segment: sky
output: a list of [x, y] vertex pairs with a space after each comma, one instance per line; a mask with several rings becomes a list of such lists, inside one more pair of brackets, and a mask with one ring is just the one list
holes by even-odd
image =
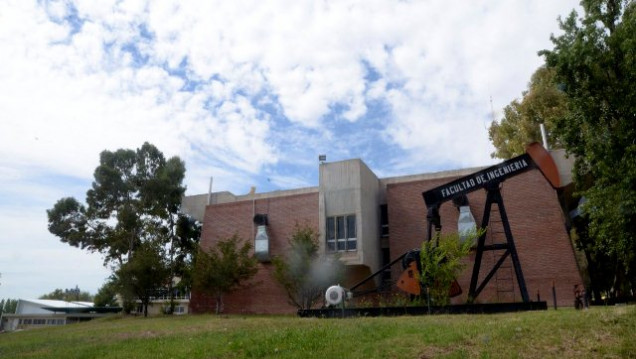
[[493, 119], [501, 119], [503, 107], [522, 96], [532, 73], [544, 62], [536, 52], [552, 48], [549, 35], [561, 33], [556, 19], [579, 7], [577, 1], [499, 0], [455, 1], [451, 0], [403, 1], [392, 0], [338, 1], [277, 0], [239, 1], [132, 0], [58, 1], [1, 0], [0, 13], [0, 298], [36, 298], [57, 288], [75, 288], [95, 293], [110, 274], [100, 255], [66, 245], [47, 231], [47, 212], [60, 198], [72, 196], [84, 203], [101, 150], [136, 149], [148, 140], [168, 157], [179, 156], [186, 164], [187, 195], [206, 193], [213, 177], [213, 191], [249, 192], [251, 185], [259, 192], [315, 186], [318, 181], [318, 154], [326, 154], [328, 162], [360, 157], [380, 178], [494, 164], [487, 129]]

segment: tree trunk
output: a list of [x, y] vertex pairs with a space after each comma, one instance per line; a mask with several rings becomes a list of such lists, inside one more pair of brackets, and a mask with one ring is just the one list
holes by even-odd
[[168, 284], [169, 296], [169, 314], [173, 314], [176, 305], [173, 285], [173, 281], [175, 276], [174, 259], [175, 235], [175, 224], [172, 215], [169, 215], [170, 235], [170, 248], [169, 255], [170, 253], [169, 264], [170, 272]]
[[218, 295], [216, 298], [216, 308], [215, 310], [217, 315], [223, 312], [223, 304], [222, 295]]
[[148, 305], [149, 301], [148, 299], [144, 299], [142, 302], [144, 313], [144, 317], [147, 317], [148, 315]]

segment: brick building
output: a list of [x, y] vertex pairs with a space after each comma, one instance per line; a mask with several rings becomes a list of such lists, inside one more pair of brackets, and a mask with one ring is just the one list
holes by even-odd
[[[347, 267], [347, 279], [343, 286], [350, 286], [378, 270], [407, 251], [419, 247], [426, 237], [427, 225], [426, 219], [427, 209], [422, 197], [422, 192], [479, 170], [478, 168], [380, 179], [359, 159], [319, 164], [319, 183], [317, 187], [236, 196], [228, 192], [222, 192], [186, 197], [183, 203], [184, 209], [203, 221], [201, 245], [205, 250], [219, 240], [237, 234], [244, 239], [256, 241], [256, 255], [275, 256], [285, 254], [287, 243], [297, 223], [309, 224], [320, 232], [320, 252], [337, 252]], [[552, 283], [556, 288], [558, 306], [573, 306], [573, 286], [582, 282], [556, 192], [536, 168], [504, 181], [501, 191], [529, 295], [533, 301], [538, 296], [552, 304]], [[262, 261], [254, 281], [256, 285], [229, 294], [224, 301], [226, 313], [294, 313], [296, 309], [288, 304], [286, 294], [273, 278], [273, 266], [267, 261]], [[522, 301], [509, 257], [475, 300], [480, 303]], [[449, 202], [440, 207], [442, 231], [447, 233], [457, 231], [458, 209]], [[486, 191], [478, 190], [467, 195], [470, 209], [477, 223], [482, 223]], [[190, 304], [191, 312], [211, 312], [215, 306], [214, 299], [193, 291]], [[453, 304], [466, 302], [474, 254], [467, 259], [469, 265], [458, 280], [464, 294], [453, 299]], [[486, 243], [499, 243], [504, 240], [499, 219], [494, 214], [490, 220]], [[264, 247], [255, 240], [258, 231], [253, 218], [259, 214], [267, 216], [268, 243]], [[484, 252], [479, 278], [484, 277], [500, 257], [500, 251]], [[397, 264], [391, 271], [367, 284], [371, 287], [380, 286], [382, 280], [395, 282], [401, 270]]]

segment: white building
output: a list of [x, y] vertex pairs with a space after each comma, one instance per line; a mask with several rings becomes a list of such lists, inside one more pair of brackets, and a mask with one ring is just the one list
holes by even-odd
[[[150, 302], [148, 306], [148, 316], [166, 314], [170, 305], [170, 295], [165, 291], [158, 291], [155, 295], [150, 297]], [[175, 304], [173, 314], [176, 315], [184, 315], [189, 313], [190, 291], [185, 293], [175, 293], [173, 300]], [[131, 314], [138, 315], [143, 315], [143, 306], [141, 300], [138, 299], [134, 301], [136, 305]]]
[[68, 302], [60, 300], [51, 300], [35, 299], [31, 300], [19, 299], [17, 305], [15, 314], [4, 314], [0, 323], [0, 329], [9, 331], [42, 327], [56, 325], [62, 325], [86, 321], [112, 313], [118, 312], [122, 309], [116, 307], [108, 308], [94, 307], [94, 304], [90, 302]]

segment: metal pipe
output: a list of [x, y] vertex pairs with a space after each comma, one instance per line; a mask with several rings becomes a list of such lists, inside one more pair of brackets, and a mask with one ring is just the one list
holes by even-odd
[[547, 139], [547, 136], [544, 124], [542, 122], [540, 125], [540, 129], [542, 138], [543, 146], [545, 149], [549, 151], [550, 150], [549, 147]]
[[212, 186], [213, 184], [213, 178], [211, 175], [209, 184], [208, 199], [207, 204], [210, 205], [211, 203]]
[[369, 280], [373, 278], [384, 271], [384, 270], [389, 268], [397, 262], [403, 259], [409, 252], [406, 252], [398, 257], [388, 264], [384, 266], [379, 270], [367, 277], [351, 287], [348, 291], [352, 292], [358, 287], [365, 283]]

